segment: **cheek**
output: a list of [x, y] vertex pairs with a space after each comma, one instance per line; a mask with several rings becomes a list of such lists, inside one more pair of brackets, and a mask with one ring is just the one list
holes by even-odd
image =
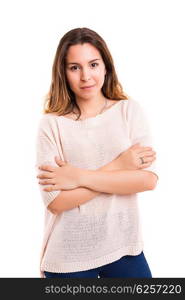
[[79, 80], [77, 74], [76, 76], [73, 74], [68, 74], [66, 73], [67, 80], [71, 88], [75, 88], [78, 83]]
[[97, 82], [102, 85], [104, 82], [105, 77], [104, 72], [103, 70], [99, 70], [94, 74], [94, 78], [96, 81]]

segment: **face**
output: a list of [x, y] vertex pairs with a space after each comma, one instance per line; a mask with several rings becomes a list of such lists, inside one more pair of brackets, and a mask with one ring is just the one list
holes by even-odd
[[101, 56], [101, 55], [97, 49], [89, 43], [85, 43], [83, 44], [74, 45], [69, 47], [66, 58], [66, 73], [67, 79], [71, 89], [74, 93], [77, 98], [88, 98], [100, 95], [101, 93], [101, 89], [104, 83], [105, 74], [106, 72], [105, 65]]

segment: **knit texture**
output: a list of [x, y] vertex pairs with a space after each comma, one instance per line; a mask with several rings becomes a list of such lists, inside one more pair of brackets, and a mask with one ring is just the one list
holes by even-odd
[[[58, 272], [71, 272], [87, 270], [101, 266], [110, 263], [119, 259], [125, 255], [136, 255], [140, 254], [144, 246], [143, 241], [139, 210], [137, 197], [137, 193], [129, 195], [125, 195], [102, 193], [91, 200], [78, 207], [65, 211], [58, 215], [53, 214], [46, 208], [61, 191], [58, 190], [50, 192], [42, 191], [45, 186], [39, 185], [41, 195], [45, 208], [45, 213], [44, 234], [40, 262], [40, 273], [41, 277], [45, 277], [43, 271]], [[57, 116], [51, 113], [42, 116], [39, 123], [36, 144], [36, 168], [37, 174], [40, 173], [38, 166], [44, 164], [57, 166], [54, 157], [57, 156], [75, 166], [86, 169], [93, 170], [97, 169], [113, 160], [122, 152], [126, 150], [132, 145], [138, 142], [143, 146], [153, 146], [148, 120], [144, 111], [140, 104], [135, 100], [130, 98], [129, 100], [120, 100], [100, 115], [82, 120], [75, 121], [64, 116]], [[156, 173], [156, 159], [150, 167], [143, 169]]]

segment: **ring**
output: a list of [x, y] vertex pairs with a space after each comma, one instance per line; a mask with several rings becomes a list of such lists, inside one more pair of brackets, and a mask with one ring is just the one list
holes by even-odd
[[144, 164], [144, 161], [142, 157], [140, 157], [141, 161], [141, 164]]

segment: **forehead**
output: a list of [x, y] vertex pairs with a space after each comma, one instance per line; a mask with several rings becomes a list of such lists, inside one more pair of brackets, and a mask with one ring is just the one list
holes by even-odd
[[98, 49], [89, 43], [85, 43], [83, 44], [79, 44], [70, 46], [67, 52], [66, 58], [67, 62], [79, 62], [89, 61], [97, 58], [101, 59], [101, 55]]

